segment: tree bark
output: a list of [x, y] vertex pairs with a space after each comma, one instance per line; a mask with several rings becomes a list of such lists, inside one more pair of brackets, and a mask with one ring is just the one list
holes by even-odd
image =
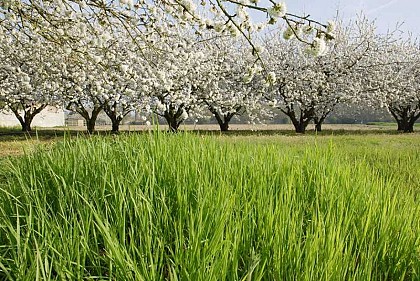
[[298, 122], [294, 123], [292, 122], [294, 126], [295, 130], [296, 133], [300, 133], [304, 134], [306, 131], [306, 126], [308, 125], [303, 122]]
[[114, 133], [119, 133], [119, 128], [121, 120], [119, 120], [118, 118], [110, 121], [112, 121], [112, 127], [111, 132]]
[[176, 115], [176, 113], [166, 111], [163, 116], [165, 119], [169, 127], [169, 131], [173, 133], [177, 133], [178, 131], [179, 125], [180, 125], [182, 121], [178, 121]]
[[104, 110], [108, 117], [110, 118], [112, 126], [111, 131], [111, 133], [119, 133], [119, 130], [120, 124], [123, 118], [119, 118], [116, 114], [115, 111], [110, 110], [106, 110], [104, 106]]
[[397, 128], [398, 131], [403, 131], [404, 129], [404, 125], [402, 121], [400, 120], [396, 120], [397, 122], [398, 127]]
[[217, 111], [214, 111], [213, 113], [219, 125], [221, 131], [223, 132], [227, 132], [229, 129], [229, 123], [234, 115], [235, 114], [229, 114], [221, 116]]
[[176, 111], [175, 112], [175, 108], [172, 106], [170, 106], [169, 110], [166, 110], [163, 115], [163, 116], [167, 122], [169, 127], [169, 131], [173, 133], [177, 133], [179, 128], [179, 127], [184, 120], [180, 119], [180, 118], [182, 115], [184, 110], [188, 110], [181, 106], [180, 105]]
[[86, 124], [88, 133], [91, 134], [95, 131], [95, 127], [96, 119], [91, 118], [86, 120]]
[[11, 108], [12, 111], [16, 117], [18, 119], [21, 126], [21, 131], [25, 132], [29, 132], [32, 130], [31, 125], [32, 122], [35, 116], [41, 112], [47, 105], [48, 104], [42, 104], [40, 107], [36, 108], [32, 111], [31, 109], [25, 110], [24, 111], [23, 118], [19, 113], [19, 108], [17, 107]]
[[414, 124], [410, 122], [409, 122], [404, 130], [404, 133], [413, 133], [414, 131]]
[[417, 120], [420, 116], [419, 112], [416, 113], [415, 111], [410, 111], [411, 107], [407, 106], [402, 108], [396, 107], [389, 107], [389, 110], [394, 118], [397, 122], [398, 127], [397, 128], [398, 131], [406, 133], [410, 133], [414, 132], [414, 125]]
[[19, 122], [21, 126], [21, 130], [22, 132], [26, 132], [31, 131], [30, 123], [29, 126], [25, 121], [19, 114], [20, 113], [17, 113], [13, 111], [15, 115], [19, 121]]
[[239, 106], [235, 108], [235, 112], [233, 112], [222, 115], [210, 104], [207, 101], [206, 103], [210, 111], [214, 116], [218, 123], [221, 131], [224, 132], [228, 131], [229, 129], [229, 124], [231, 120], [238, 112], [242, 107], [243, 106]]
[[108, 100], [102, 103], [102, 105], [103, 109], [107, 116], [110, 118], [112, 126], [111, 133], [119, 133], [119, 128], [121, 123], [125, 116], [127, 116], [132, 110], [131, 108], [125, 107], [120, 108], [120, 112], [121, 110], [123, 111], [119, 113], [121, 114], [117, 114], [118, 110], [117, 111], [118, 103], [114, 101], [111, 105]]
[[28, 132], [32, 131], [31, 124], [26, 122], [22, 122], [24, 123], [21, 122], [21, 130], [23, 132]]
[[324, 115], [319, 118], [318, 117], [314, 117], [315, 131], [317, 132], [321, 132], [322, 130], [322, 125], [324, 122], [327, 116], [328, 115]]
[[299, 115], [297, 118], [296, 113], [297, 113], [292, 105], [286, 107], [286, 109], [284, 109], [280, 108], [281, 111], [289, 117], [295, 129], [295, 132], [304, 134], [306, 132], [306, 128], [310, 121], [314, 120], [314, 110], [313, 108], [305, 109], [299, 109], [298, 111]]
[[[313, 118], [315, 126], [315, 131], [317, 132], [321, 132], [322, 130], [322, 125], [326, 119], [330, 114], [333, 110], [333, 109], [338, 102], [338, 100], [329, 108], [324, 108], [323, 110], [319, 111], [318, 110], [318, 114], [314, 114]], [[314, 109], [313, 107], [312, 112], [315, 112], [315, 108]]]
[[94, 109], [92, 111], [91, 117], [86, 111], [86, 114], [82, 114], [79, 112], [84, 118], [85, 119], [88, 133], [91, 134], [95, 131], [95, 127], [97, 118], [102, 109], [102, 107], [101, 106], [97, 107], [94, 107]]
[[321, 132], [322, 130], [322, 122], [316, 122], [315, 125], [315, 131], [317, 132]]
[[295, 131], [296, 133], [300, 133], [304, 134], [306, 132], [306, 128], [309, 123], [311, 120], [311, 118], [304, 117], [305, 113], [301, 115], [299, 119], [297, 119], [294, 113], [295, 112], [288, 114], [288, 115], [291, 120], [293, 125], [294, 125]]
[[20, 116], [18, 108], [11, 108], [11, 109], [15, 116], [18, 120], [21, 125], [21, 130], [23, 131], [27, 131], [26, 128], [27, 128], [25, 123], [24, 119]]
[[220, 124], [219, 123], [220, 129], [222, 132], [227, 132], [229, 129], [229, 122], [225, 122]]
[[36, 111], [32, 113], [33, 112], [27, 111], [26, 111], [24, 115], [24, 126], [22, 126], [22, 131], [31, 131], [31, 124], [36, 114], [37, 114]]
[[405, 133], [409, 133], [414, 132], [414, 122], [406, 120], [397, 120], [398, 128], [397, 130]]
[[166, 120], [169, 126], [169, 128], [170, 132], [175, 133], [177, 133], [179, 128], [180, 122], [177, 122], [176, 118], [172, 117], [167, 118], [165, 117]]

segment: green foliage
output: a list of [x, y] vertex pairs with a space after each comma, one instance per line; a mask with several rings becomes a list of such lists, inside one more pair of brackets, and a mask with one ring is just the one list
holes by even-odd
[[298, 146], [270, 141], [184, 134], [170, 135], [156, 132], [151, 134], [67, 139], [48, 151], [43, 150], [8, 162], [2, 175], [7, 180], [1, 180], [0, 213], [0, 280], [80, 280], [84, 279], [115, 280], [420, 280], [420, 218], [419, 189], [420, 153], [418, 149], [395, 149], [395, 153], [375, 145], [375, 138], [363, 148], [345, 144], [349, 137], [307, 145], [302, 140]]

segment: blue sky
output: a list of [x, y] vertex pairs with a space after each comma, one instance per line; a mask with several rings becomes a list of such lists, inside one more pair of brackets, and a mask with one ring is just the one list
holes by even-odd
[[335, 18], [337, 11], [340, 17], [346, 21], [356, 18], [358, 13], [362, 10], [369, 19], [376, 20], [379, 32], [384, 33], [389, 29], [394, 29], [398, 23], [404, 23], [401, 28], [405, 32], [412, 32], [415, 37], [420, 37], [420, 0], [281, 0], [286, 2], [289, 12], [300, 15], [305, 14], [310, 14], [312, 18], [325, 22], [326, 20]]

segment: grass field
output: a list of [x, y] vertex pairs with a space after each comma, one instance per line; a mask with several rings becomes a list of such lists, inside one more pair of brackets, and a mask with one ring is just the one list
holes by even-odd
[[15, 143], [27, 143], [25, 155], [0, 158], [0, 280], [302, 280], [420, 280], [420, 140], [418, 134], [401, 135], [373, 134], [314, 135], [298, 136], [240, 134], [232, 135], [168, 134], [154, 133], [87, 137], [61, 136], [25, 140], [9, 139], [0, 143], [3, 147]]

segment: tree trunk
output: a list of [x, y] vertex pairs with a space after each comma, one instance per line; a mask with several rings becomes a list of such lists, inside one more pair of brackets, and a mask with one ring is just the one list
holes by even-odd
[[12, 109], [12, 110], [19, 122], [21, 126], [21, 130], [22, 132], [26, 132], [31, 131], [30, 123], [28, 124], [24, 118], [22, 118], [19, 114], [18, 110], [16, 109]]
[[296, 133], [300, 133], [304, 134], [306, 131], [306, 126], [305, 122], [298, 122], [294, 123], [293, 121], [294, 128], [295, 126], [295, 131]]
[[330, 110], [323, 110], [325, 111], [321, 114], [317, 116], [314, 116], [313, 118], [315, 126], [315, 131], [317, 132], [321, 132], [322, 130], [322, 124], [323, 124], [325, 120], [332, 111], [332, 109]]
[[281, 111], [289, 117], [293, 124], [295, 129], [295, 132], [304, 134], [306, 132], [306, 128], [310, 121], [311, 122], [314, 118], [314, 112], [313, 108], [311, 108], [304, 110], [298, 110], [301, 112], [298, 112], [299, 116], [297, 117], [294, 109], [293, 106], [291, 106], [286, 108], [286, 110], [281, 109]]
[[118, 133], [119, 131], [120, 121], [122, 120], [114, 119], [110, 121], [112, 121], [112, 128], [111, 132], [114, 133]]
[[122, 113], [121, 114], [117, 114], [118, 104], [115, 102], [111, 104], [108, 103], [110, 102], [103, 102], [102, 105], [104, 111], [109, 118], [110, 118], [112, 126], [111, 133], [119, 133], [119, 129], [121, 122], [125, 116], [132, 112], [132, 109], [131, 109], [127, 107], [120, 108], [122, 109]]
[[420, 113], [415, 114], [417, 113], [414, 112], [410, 113], [410, 107], [396, 108], [398, 107], [389, 107], [390, 111], [392, 115], [397, 122], [398, 128], [397, 126], [397, 130], [401, 132], [408, 133], [414, 132], [414, 124], [419, 117], [420, 117]]
[[31, 125], [33, 118], [25, 118], [25, 122], [24, 120], [23, 125], [21, 122], [22, 127], [22, 131], [24, 131], [28, 132], [32, 131]]
[[119, 129], [120, 123], [122, 119], [118, 118], [115, 112], [116, 111], [111, 110], [105, 106], [104, 105], [104, 110], [108, 117], [110, 118], [112, 126], [111, 133], [118, 133], [119, 131]]
[[414, 124], [410, 124], [412, 123], [410, 121], [405, 128], [404, 131], [404, 133], [413, 133], [414, 131]]
[[86, 120], [86, 124], [88, 133], [91, 134], [95, 131], [95, 128], [96, 118], [94, 119], [95, 118], [91, 118]]
[[234, 115], [236, 114], [232, 113], [229, 113], [225, 115], [221, 116], [217, 111], [210, 107], [209, 108], [211, 112], [212, 112], [218, 123], [221, 131], [224, 132], [228, 131], [229, 129], [229, 123]]
[[321, 117], [316, 117], [316, 115], [313, 119], [315, 126], [315, 131], [317, 132], [321, 132], [322, 130], [322, 125], [326, 117], [326, 115], [322, 115]]
[[31, 124], [35, 115], [30, 112], [25, 112], [24, 119], [24, 125], [22, 125], [22, 131], [28, 131], [28, 132], [32, 130], [31, 128]]
[[168, 122], [170, 132], [175, 133], [179, 132], [178, 131], [180, 122], [177, 122], [176, 118], [166, 118], [167, 124]]
[[[406, 132], [409, 130], [409, 125], [410, 121], [408, 117], [405, 115], [399, 117], [401, 117], [401, 119], [396, 119], [398, 126], [397, 130], [399, 131]], [[413, 129], [412, 127], [411, 129]]]
[[23, 118], [22, 116], [20, 116], [18, 107], [13, 108], [11, 109], [14, 114], [19, 121], [21, 125], [21, 131], [25, 132], [29, 132], [32, 130], [31, 125], [32, 122], [35, 116], [41, 112], [41, 111], [48, 105], [44, 104], [39, 107], [34, 109], [34, 111], [28, 110], [26, 111], [24, 110]]
[[397, 120], [398, 127], [397, 130], [400, 131], [404, 131], [404, 125], [402, 121], [403, 120]]
[[19, 122], [21, 126], [21, 131], [23, 132], [27, 132], [31, 131], [31, 129], [30, 124], [26, 123], [24, 119], [17, 113], [15, 113], [15, 115], [19, 121]]
[[97, 118], [99, 114], [102, 110], [103, 109], [102, 106], [97, 106], [99, 107], [94, 107], [90, 118], [89, 115], [86, 111], [86, 114], [82, 115], [85, 119], [88, 133], [91, 134], [95, 131], [95, 126]]
[[224, 132], [228, 131], [229, 129], [229, 123], [232, 117], [233, 116], [221, 116], [216, 112], [214, 115], [219, 125], [221, 131]]
[[28, 132], [32, 131], [31, 127], [31, 123], [29, 121], [29, 123], [25, 121], [26, 122], [21, 122], [21, 131], [24, 132]]
[[306, 128], [310, 120], [311, 119], [306, 120], [301, 116], [298, 121], [294, 113], [289, 115], [288, 115], [291, 120], [293, 125], [294, 125], [295, 131], [296, 133], [300, 133], [304, 134], [306, 132]]
[[175, 109], [171, 106], [169, 110], [165, 111], [164, 115], [163, 116], [167, 122], [169, 126], [169, 131], [173, 133], [177, 133], [179, 128], [179, 127], [184, 120], [180, 119], [184, 110], [186, 110], [184, 108], [180, 107], [175, 111]]
[[397, 120], [398, 126], [398, 131], [406, 133], [409, 133], [414, 132], [414, 122], [411, 120]]
[[317, 132], [321, 132], [322, 130], [322, 122], [316, 122], [315, 125], [315, 131]]
[[222, 132], [227, 132], [229, 129], [229, 122], [222, 122], [220, 125], [219, 123], [220, 129]]
[[177, 114], [172, 114], [168, 112], [165, 112], [165, 113], [163, 116], [165, 119], [169, 127], [169, 131], [173, 133], [177, 133], [178, 132], [179, 124], [180, 126], [181, 122], [177, 120], [176, 115]]

